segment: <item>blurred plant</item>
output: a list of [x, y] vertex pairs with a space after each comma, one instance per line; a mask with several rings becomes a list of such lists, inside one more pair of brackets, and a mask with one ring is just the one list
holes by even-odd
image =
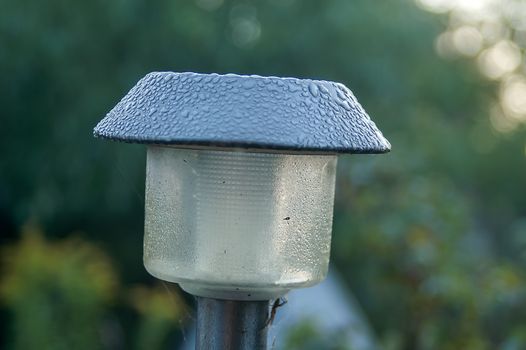
[[[505, 344], [515, 344], [520, 348], [526, 347], [523, 324], [524, 315], [515, 311], [526, 307], [526, 276], [517, 262], [511, 263], [507, 257], [499, 256], [499, 248], [488, 241], [488, 231], [473, 211], [474, 205], [447, 179], [436, 175], [416, 176], [421, 150], [411, 150], [411, 155], [400, 153], [387, 159], [361, 159], [355, 167], [342, 161], [340, 186], [346, 193], [339, 194], [338, 213], [335, 220], [336, 240], [334, 255], [341, 264], [347, 264], [346, 272], [354, 291], [362, 302], [375, 327], [381, 330], [380, 338], [386, 349], [498, 349]], [[352, 208], [353, 216], [346, 215]]]
[[168, 285], [164, 284], [164, 286], [158, 285], [153, 288], [147, 288], [143, 286], [138, 286], [132, 289], [129, 294], [131, 302], [134, 307], [140, 314], [141, 318], [136, 336], [135, 348], [139, 350], [153, 350], [166, 348], [165, 343], [175, 324], [180, 323], [186, 312], [184, 303], [176, 292], [169, 289]]
[[319, 349], [334, 350], [352, 350], [347, 347], [344, 335], [339, 333], [338, 331], [330, 333], [326, 332], [320, 332], [318, 328], [313, 320], [306, 319], [296, 326], [289, 330], [284, 341], [283, 348], [289, 350], [315, 350]]
[[34, 228], [26, 228], [19, 243], [2, 249], [2, 271], [0, 283], [0, 295], [3, 302], [12, 313], [12, 349], [97, 349], [102, 347], [99, 328], [106, 307], [112, 300], [118, 287], [118, 279], [109, 260], [98, 248], [77, 238], [69, 238], [58, 243], [46, 242], [41, 232]]
[[33, 227], [25, 227], [19, 243], [2, 248], [2, 269], [0, 277], [0, 299], [10, 312], [13, 320], [9, 334], [12, 338], [8, 347], [14, 350], [21, 349], [40, 349], [44, 350], [71, 349], [91, 349], [122, 348], [125, 341], [119, 322], [112, 322], [114, 309], [120, 301], [119, 294], [124, 293], [128, 296], [120, 307], [127, 308], [131, 306], [138, 312], [137, 332], [129, 334], [127, 340], [137, 349], [163, 349], [172, 332], [180, 325], [185, 307], [177, 292], [160, 286], [154, 287], [137, 286], [128, 291], [123, 288], [110, 260], [99, 248], [77, 237], [71, 237], [55, 242], [47, 241], [39, 230]]
[[417, 4], [429, 11], [437, 13], [444, 13], [448, 15], [448, 27], [436, 40], [436, 50], [442, 57], [449, 58], [463, 57], [474, 58], [481, 73], [489, 79], [497, 81], [500, 87], [497, 100], [493, 105], [490, 116], [494, 128], [501, 132], [509, 132], [514, 130], [522, 123], [526, 123], [526, 61], [523, 56], [526, 48], [526, 2], [518, 0], [417, 0]]

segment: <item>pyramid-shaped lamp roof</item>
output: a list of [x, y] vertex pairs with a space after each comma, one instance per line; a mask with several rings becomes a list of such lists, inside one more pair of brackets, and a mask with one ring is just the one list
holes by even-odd
[[182, 147], [239, 148], [280, 152], [329, 153], [384, 153], [390, 151], [390, 145], [348, 88], [341, 84], [334, 82], [304, 79], [252, 76], [162, 72], [153, 72], [142, 78], [94, 129], [94, 136], [120, 141], [151, 144], [167, 144]]

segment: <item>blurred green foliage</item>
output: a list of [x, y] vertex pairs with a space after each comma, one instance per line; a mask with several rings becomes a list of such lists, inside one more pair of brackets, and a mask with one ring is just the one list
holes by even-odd
[[134, 347], [139, 350], [156, 349], [162, 349], [166, 348], [165, 343], [174, 327], [174, 325], [181, 325], [181, 321], [186, 311], [184, 307], [184, 302], [174, 290], [170, 289], [166, 283], [161, 282], [165, 287], [158, 286], [154, 288], [147, 288], [143, 286], [138, 286], [133, 289], [130, 294], [130, 299], [135, 308], [142, 315], [134, 344]]
[[[134, 311], [113, 309], [109, 298], [117, 288], [106, 280], [118, 273], [122, 290], [138, 283], [150, 283], [141, 263], [144, 162], [144, 148], [93, 140], [90, 130], [145, 73], [156, 70], [222, 72], [318, 78], [341, 81], [351, 88], [393, 145], [392, 154], [379, 156], [351, 156], [340, 159], [335, 216], [333, 257], [364, 309], [380, 342], [388, 349], [520, 349], [526, 347], [526, 295], [524, 269], [526, 265], [526, 195], [525, 126], [503, 135], [492, 128], [487, 112], [497, 93], [494, 85], [485, 81], [468, 61], [442, 61], [433, 51], [433, 42], [445, 25], [442, 19], [421, 11], [409, 0], [382, 1], [248, 0], [145, 1], [141, 0], [91, 1], [87, 2], [0, 0], [0, 149], [0, 228], [3, 242], [19, 241], [22, 227], [27, 221], [39, 222], [50, 237], [61, 238], [79, 230], [111, 254], [113, 263], [95, 280], [84, 278], [98, 253], [68, 254], [54, 261], [48, 250], [39, 253], [42, 260], [28, 278], [18, 266], [3, 271], [2, 290], [12, 322], [4, 334], [13, 343], [35, 341], [49, 345], [61, 335], [70, 345], [95, 328], [108, 312], [121, 316]], [[144, 306], [135, 305], [139, 340], [126, 340], [144, 348], [159, 348], [175, 320], [163, 312], [162, 290], [153, 290]], [[21, 264], [32, 257], [31, 242], [45, 242], [34, 237], [24, 239], [17, 250]], [[53, 330], [49, 317], [57, 313], [69, 320]], [[69, 277], [69, 268], [58, 263], [72, 260], [79, 277]], [[44, 279], [46, 266], [52, 266], [57, 277]], [[98, 348], [93, 337], [83, 347]]]
[[125, 338], [115, 330], [111, 322], [111, 316], [119, 307], [137, 311], [138, 315], [135, 335], [130, 337], [132, 345], [126, 348], [147, 349], [163, 349], [171, 331], [177, 326], [184, 308], [184, 302], [180, 300], [176, 292], [164, 288], [139, 286], [128, 291], [123, 290], [111, 261], [99, 248], [75, 236], [56, 242], [50, 242], [45, 239], [40, 231], [34, 228], [26, 228], [23, 232], [19, 244], [4, 247], [2, 251], [2, 273], [0, 281], [0, 302], [10, 310], [12, 315], [11, 332], [13, 336], [8, 343], [11, 349], [101, 349], [123, 347]]
[[294, 327], [287, 335], [284, 344], [284, 348], [292, 350], [315, 350], [319, 349], [334, 350], [354, 350], [352, 349], [348, 349], [344, 336], [337, 331], [333, 332], [322, 332], [318, 329], [313, 320], [306, 319]]
[[98, 250], [87, 243], [71, 238], [56, 244], [50, 244], [45, 241], [41, 233], [33, 229], [28, 229], [17, 246], [4, 248], [2, 254], [4, 268], [0, 291], [2, 299], [13, 313], [13, 349], [96, 349], [100, 347], [97, 327], [101, 322], [104, 309], [115, 292], [118, 281], [109, 260]]

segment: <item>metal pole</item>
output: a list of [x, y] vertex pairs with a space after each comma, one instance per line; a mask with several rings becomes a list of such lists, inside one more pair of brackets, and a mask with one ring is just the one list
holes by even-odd
[[267, 335], [269, 315], [269, 301], [244, 301], [222, 300], [209, 298], [197, 297], [197, 323], [196, 350], [217, 350], [221, 349], [237, 350], [249, 350], [258, 349], [263, 350], [267, 348]]

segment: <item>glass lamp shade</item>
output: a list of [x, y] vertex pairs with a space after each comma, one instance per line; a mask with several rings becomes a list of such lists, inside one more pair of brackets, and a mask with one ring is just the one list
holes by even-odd
[[226, 151], [203, 149], [199, 150], [149, 145], [147, 153], [144, 258], [145, 268], [155, 277], [180, 284], [183, 289], [192, 294], [205, 297], [242, 300], [265, 300], [279, 297], [291, 289], [310, 286], [323, 280], [327, 272], [330, 252], [335, 178], [337, 159], [336, 155], [316, 155], [244, 152], [236, 150]]

